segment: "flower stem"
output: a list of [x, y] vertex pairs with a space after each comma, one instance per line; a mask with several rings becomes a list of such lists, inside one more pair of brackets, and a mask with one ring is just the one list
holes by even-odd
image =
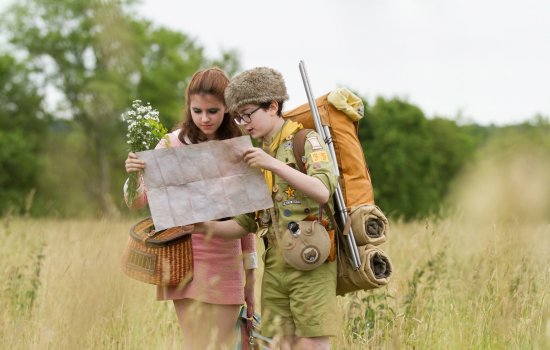
[[136, 191], [139, 186], [138, 173], [136, 172], [131, 172], [129, 175], [127, 193], [127, 201], [129, 206], [131, 206], [132, 205], [137, 193], [137, 191]]

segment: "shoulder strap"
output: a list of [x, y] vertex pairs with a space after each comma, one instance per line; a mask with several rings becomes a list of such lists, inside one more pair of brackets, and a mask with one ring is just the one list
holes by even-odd
[[303, 157], [305, 154], [305, 143], [307, 134], [314, 130], [308, 129], [301, 129], [294, 135], [293, 144], [293, 150], [294, 156], [296, 160], [296, 164], [301, 172], [306, 173], [305, 166], [303, 159]]
[[[300, 129], [295, 135], [293, 139], [293, 151], [297, 166], [301, 172], [306, 173], [303, 157], [305, 154], [305, 147], [306, 137], [313, 129]], [[334, 215], [328, 206], [320, 206], [320, 218], [322, 218], [322, 211], [325, 211], [328, 215], [333, 226], [337, 230], [339, 230], [339, 226], [338, 226]], [[344, 227], [341, 233], [345, 236], [349, 233], [351, 222], [350, 218], [348, 216], [348, 220], [344, 223]]]

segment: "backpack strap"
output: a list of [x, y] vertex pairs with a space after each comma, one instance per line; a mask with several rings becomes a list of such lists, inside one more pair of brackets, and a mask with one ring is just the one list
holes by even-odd
[[294, 156], [296, 160], [296, 164], [301, 172], [306, 173], [305, 166], [303, 158], [305, 154], [305, 143], [307, 134], [314, 130], [308, 129], [302, 129], [295, 133], [293, 143], [293, 150]]

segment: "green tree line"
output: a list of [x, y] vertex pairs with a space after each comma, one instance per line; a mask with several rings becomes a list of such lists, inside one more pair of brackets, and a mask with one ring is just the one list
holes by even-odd
[[482, 126], [474, 123], [462, 124], [456, 120], [441, 117], [427, 118], [419, 107], [398, 98], [388, 99], [379, 97], [373, 105], [366, 108], [366, 117], [360, 121], [359, 133], [374, 185], [376, 203], [390, 215], [410, 219], [442, 214], [450, 209], [446, 199], [455, 179], [463, 169], [476, 159], [494, 154], [501, 153], [508, 149], [526, 148], [531, 152], [541, 151], [544, 157], [550, 161], [550, 127], [548, 118], [538, 114], [529, 120], [520, 124], [503, 126]]
[[[159, 110], [163, 124], [172, 128], [180, 119], [184, 104], [184, 90], [192, 74], [198, 69], [214, 65], [221, 67], [231, 76], [240, 69], [238, 55], [232, 51], [221, 52], [220, 57], [207, 57], [200, 43], [183, 33], [155, 25], [135, 14], [134, 1], [76, 0], [22, 0], [11, 5], [3, 14], [0, 25], [8, 43], [0, 52], [0, 214], [8, 212], [41, 216], [116, 215], [127, 212], [122, 201], [121, 188], [126, 176], [122, 165], [126, 155], [125, 128], [119, 117], [135, 97], [147, 101]], [[487, 139], [505, 130], [528, 134], [548, 130], [548, 120], [542, 117], [517, 126], [502, 127], [461, 124], [455, 120], [441, 117], [427, 118], [419, 107], [399, 98], [389, 99], [380, 97], [371, 105], [366, 104], [366, 117], [360, 123], [360, 136], [373, 180], [377, 204], [390, 214], [407, 218], [421, 217], [438, 212], [455, 176]], [[48, 91], [57, 97], [55, 103], [45, 98]]]

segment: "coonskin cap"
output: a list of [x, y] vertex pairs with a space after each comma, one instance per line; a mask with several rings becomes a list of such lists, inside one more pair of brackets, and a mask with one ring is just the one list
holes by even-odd
[[287, 92], [285, 83], [281, 74], [276, 70], [266, 67], [258, 67], [243, 72], [233, 78], [230, 82], [225, 91], [225, 100], [230, 113], [234, 114], [237, 109], [242, 106], [248, 104], [258, 104], [266, 102], [275, 101], [283, 102], [289, 99]]

